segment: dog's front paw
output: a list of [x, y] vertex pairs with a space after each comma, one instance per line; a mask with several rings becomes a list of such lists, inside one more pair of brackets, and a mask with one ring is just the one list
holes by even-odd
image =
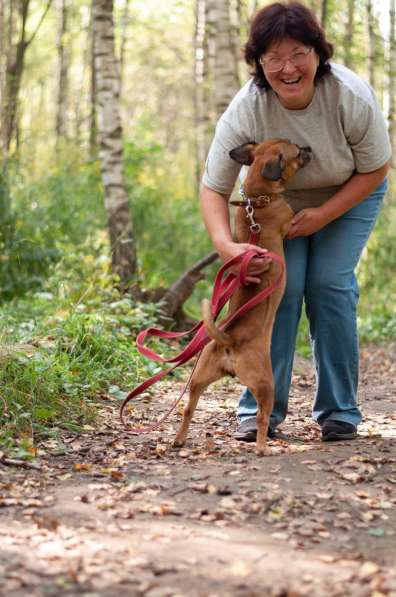
[[256, 446], [256, 454], [259, 456], [269, 456], [273, 455], [273, 453], [272, 449], [268, 446], [261, 446], [263, 447]]
[[179, 440], [176, 438], [173, 442], [172, 447], [175, 448], [180, 448], [184, 446], [185, 442], [185, 440]]

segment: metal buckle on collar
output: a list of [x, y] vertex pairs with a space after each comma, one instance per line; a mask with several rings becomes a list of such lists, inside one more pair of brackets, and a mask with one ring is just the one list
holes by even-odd
[[259, 233], [261, 230], [261, 225], [255, 222], [254, 217], [254, 209], [249, 198], [247, 197], [246, 196], [247, 202], [247, 204], [245, 208], [246, 213], [246, 217], [250, 220], [250, 226], [249, 228], [252, 233]]
[[[240, 186], [239, 191], [242, 198], [246, 204], [245, 209], [246, 213], [246, 217], [250, 220], [250, 232], [254, 234], [258, 234], [261, 230], [261, 225], [255, 222], [254, 217], [254, 208], [249, 197], [245, 193], [241, 182]], [[270, 203], [270, 196], [266, 195], [258, 197], [266, 203]]]

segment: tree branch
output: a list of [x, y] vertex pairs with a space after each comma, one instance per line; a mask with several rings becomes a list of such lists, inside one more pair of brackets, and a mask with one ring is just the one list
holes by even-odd
[[202, 270], [218, 258], [217, 252], [212, 252], [201, 259], [197, 262], [189, 269], [167, 290], [162, 298], [165, 304], [163, 309], [168, 316], [173, 317], [192, 293], [196, 283], [204, 277]]

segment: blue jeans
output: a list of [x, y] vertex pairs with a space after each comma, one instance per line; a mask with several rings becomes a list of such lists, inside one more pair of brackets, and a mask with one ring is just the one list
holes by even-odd
[[[385, 181], [363, 201], [316, 233], [306, 237], [298, 237], [284, 242], [287, 270], [287, 283], [285, 293], [278, 310], [272, 336], [271, 356], [274, 375], [275, 399], [270, 425], [273, 429], [285, 419], [288, 408], [288, 400], [298, 325], [304, 299], [316, 371], [317, 388], [313, 406], [313, 418], [321, 425], [327, 418], [357, 425], [362, 419], [357, 403], [359, 355], [356, 311], [359, 295], [358, 286], [354, 271], [378, 216], [387, 185]], [[256, 401], [249, 389], [245, 389], [238, 403], [237, 416], [240, 422], [256, 415]]]

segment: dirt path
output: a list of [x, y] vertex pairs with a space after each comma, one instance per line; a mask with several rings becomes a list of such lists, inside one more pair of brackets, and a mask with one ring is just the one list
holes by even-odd
[[[126, 434], [119, 425], [112, 401], [104, 400], [100, 427], [81, 436], [69, 435], [44, 441], [34, 462], [41, 470], [0, 465], [0, 594], [10, 596], [84, 595], [88, 597], [131, 595], [151, 597], [241, 596], [246, 597], [350, 596], [367, 597], [396, 596], [396, 436], [394, 347], [363, 351], [360, 399], [366, 416], [358, 441], [324, 445], [309, 415], [314, 381], [311, 366], [300, 359], [296, 366], [290, 412], [281, 438], [270, 441], [275, 455], [263, 458], [256, 457], [253, 446], [236, 442], [232, 438], [236, 389], [234, 381], [218, 385], [201, 401], [186, 448], [174, 451], [171, 446], [178, 415], [172, 416], [162, 431], [137, 437]], [[181, 384], [166, 383], [158, 390], [161, 400], [142, 405], [154, 419]]]

